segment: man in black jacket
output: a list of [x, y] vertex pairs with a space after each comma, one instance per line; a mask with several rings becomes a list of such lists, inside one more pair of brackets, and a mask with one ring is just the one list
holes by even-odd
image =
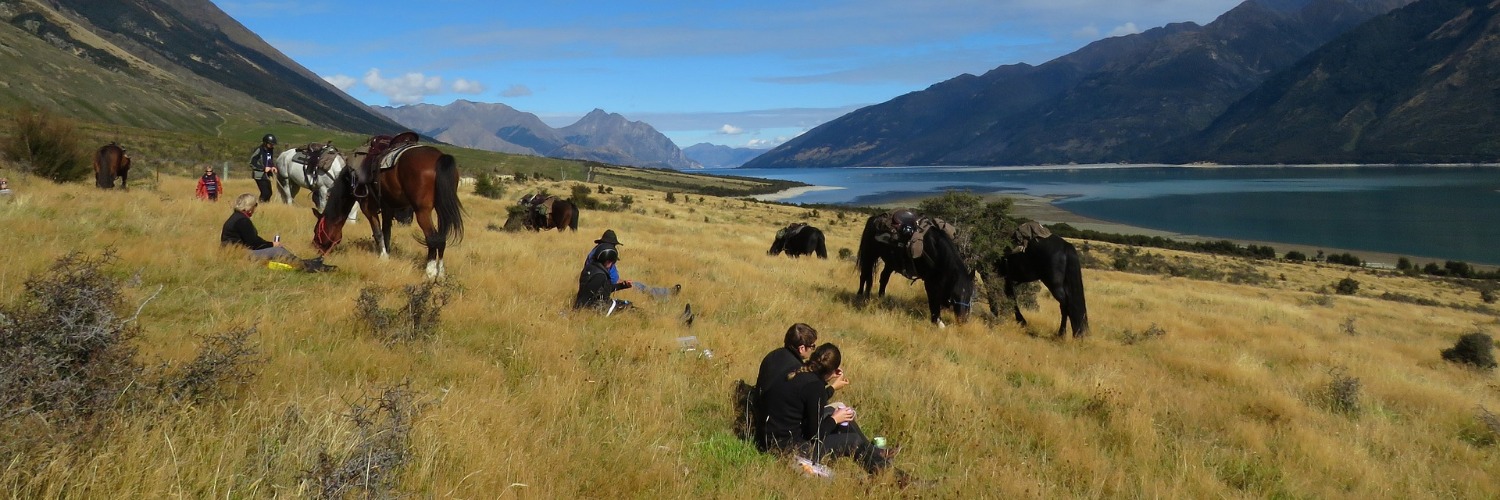
[[260, 193], [259, 201], [264, 202], [270, 201], [272, 193], [271, 187], [276, 175], [277, 169], [274, 163], [276, 140], [273, 134], [265, 134], [262, 139], [262, 143], [252, 152], [249, 162], [251, 171], [251, 176], [258, 188]]
[[617, 249], [612, 247], [600, 249], [593, 253], [580, 274], [578, 291], [575, 297], [574, 308], [594, 308], [604, 310], [607, 316], [618, 310], [630, 307], [630, 302], [611, 298], [613, 291], [630, 287], [629, 282], [615, 283], [611, 280], [610, 272], [614, 267], [619, 258]]

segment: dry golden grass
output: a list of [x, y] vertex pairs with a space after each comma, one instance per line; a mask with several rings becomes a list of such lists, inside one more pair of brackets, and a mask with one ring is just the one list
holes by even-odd
[[[401, 490], [418, 497], [505, 498], [784, 497], [826, 495], [1033, 498], [1100, 497], [1496, 497], [1497, 439], [1478, 417], [1477, 407], [1500, 408], [1494, 376], [1452, 366], [1438, 356], [1463, 333], [1495, 330], [1494, 316], [1378, 300], [1380, 289], [1440, 298], [1443, 303], [1470, 300], [1439, 281], [1360, 273], [1361, 294], [1318, 300], [1316, 290], [1351, 274], [1347, 269], [1259, 262], [1275, 282], [1257, 287], [1086, 269], [1093, 336], [1083, 340], [1056, 341], [1056, 303], [1043, 296], [1028, 329], [987, 318], [939, 330], [927, 324], [922, 287], [895, 280], [888, 298], [860, 306], [851, 298], [858, 277], [850, 261], [766, 257], [776, 227], [801, 218], [806, 210], [718, 197], [667, 204], [663, 193], [616, 188], [635, 197], [637, 213], [584, 212], [578, 233], [502, 233], [484, 229], [504, 221], [506, 203], [465, 195], [467, 239], [450, 250], [447, 270], [463, 290], [445, 310], [438, 338], [426, 344], [386, 347], [354, 323], [353, 304], [362, 286], [398, 287], [420, 281], [420, 249], [409, 226], [395, 230], [396, 257], [384, 262], [368, 252], [368, 231], [361, 221], [327, 262], [341, 266], [337, 273], [312, 275], [267, 270], [216, 244], [230, 206], [193, 200], [191, 179], [164, 177], [158, 189], [114, 193], [12, 177], [13, 198], [0, 198], [3, 300], [14, 303], [26, 278], [69, 251], [118, 250], [117, 273], [142, 277], [130, 304], [163, 287], [141, 316], [145, 361], [184, 360], [197, 348], [193, 335], [256, 324], [263, 363], [257, 381], [234, 401], [128, 418], [93, 446], [61, 445], [42, 456], [12, 457], [0, 471], [0, 484], [16, 498], [308, 496], [302, 477], [323, 450], [348, 450], [356, 437], [343, 413], [361, 396], [405, 380], [430, 406], [414, 425], [414, 459], [401, 474]], [[778, 345], [787, 325], [801, 320], [844, 349], [852, 384], [839, 398], [859, 408], [862, 427], [905, 447], [896, 464], [927, 482], [902, 492], [886, 476], [869, 480], [849, 461], [838, 462], [833, 482], [802, 478], [780, 460], [758, 454], [729, 434], [732, 382], [752, 378], [762, 354]], [[606, 227], [620, 234], [624, 277], [660, 286], [683, 283], [683, 294], [660, 302], [626, 290], [641, 310], [611, 318], [568, 310], [583, 255]], [[267, 203], [254, 219], [263, 233], [280, 233], [292, 250], [308, 254], [312, 222], [305, 196], [295, 207]], [[813, 223], [824, 228], [831, 254], [855, 247], [863, 218], [825, 212]], [[1337, 373], [1360, 380], [1359, 410], [1339, 413], [1327, 399]], [[714, 357], [678, 352], [675, 338], [695, 334]], [[1122, 339], [1154, 325], [1166, 334], [1129, 344]], [[691, 330], [676, 322], [685, 302], [699, 314]], [[254, 191], [248, 181], [236, 180], [229, 194]], [[1207, 266], [1230, 259], [1189, 255]], [[1342, 327], [1354, 317], [1354, 336]]]

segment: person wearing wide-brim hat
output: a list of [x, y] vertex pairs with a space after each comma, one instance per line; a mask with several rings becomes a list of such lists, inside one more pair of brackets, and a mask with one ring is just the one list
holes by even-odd
[[[614, 250], [618, 254], [618, 247], [624, 245], [618, 239], [615, 232], [611, 229], [607, 229], [600, 238], [595, 240], [596, 246], [591, 249], [586, 257], [584, 265], [587, 267], [589, 263], [594, 262], [596, 254], [606, 248]], [[634, 284], [629, 280], [621, 280], [619, 274], [618, 265], [608, 267], [608, 272], [610, 283], [614, 285], [619, 289], [630, 288]]]

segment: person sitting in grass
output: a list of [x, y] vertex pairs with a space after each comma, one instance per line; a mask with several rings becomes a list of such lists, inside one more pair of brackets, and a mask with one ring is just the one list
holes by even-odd
[[764, 357], [760, 365], [755, 386], [754, 408], [755, 412], [753, 424], [757, 447], [764, 451], [768, 449], [768, 443], [764, 434], [766, 414], [766, 396], [774, 386], [787, 382], [791, 376], [801, 368], [804, 362], [817, 346], [817, 331], [812, 327], [804, 323], [796, 323], [786, 330], [783, 346], [773, 350]]
[[[813, 350], [804, 364], [783, 383], [772, 384], [766, 396], [765, 449], [776, 453], [793, 455], [808, 459], [816, 466], [831, 458], [842, 456], [852, 457], [870, 474], [878, 473], [888, 467], [893, 451], [875, 446], [854, 422], [856, 412], [850, 407], [829, 401], [834, 391], [850, 384], [841, 367], [841, 352], [835, 344], [825, 343]], [[899, 482], [906, 483], [906, 474], [897, 471]]]
[[271, 242], [260, 237], [251, 219], [260, 204], [255, 194], [243, 194], [235, 199], [232, 215], [226, 220], [221, 231], [221, 245], [240, 245], [250, 250], [249, 257], [254, 260], [270, 260], [293, 265], [307, 272], [333, 271], [337, 267], [323, 264], [322, 257], [304, 260], [299, 258], [289, 250], [283, 247], [278, 237]]
[[613, 246], [591, 253], [590, 259], [580, 274], [578, 291], [575, 297], [574, 309], [591, 308], [603, 310], [607, 316], [619, 310], [629, 308], [632, 304], [628, 301], [610, 298], [614, 291], [630, 287], [628, 282], [616, 284], [611, 279], [610, 274], [619, 259], [618, 251]]

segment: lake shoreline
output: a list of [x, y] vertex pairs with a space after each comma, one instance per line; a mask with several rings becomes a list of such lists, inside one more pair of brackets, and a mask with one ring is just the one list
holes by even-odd
[[[1365, 250], [1336, 248], [1281, 242], [1275, 242], [1195, 235], [1147, 228], [1092, 218], [1072, 212], [1057, 206], [1055, 202], [1069, 197], [1063, 196], [1046, 197], [1012, 193], [983, 195], [985, 201], [997, 201], [1002, 198], [1009, 198], [1013, 201], [1011, 212], [1014, 217], [1029, 219], [1045, 224], [1066, 223], [1075, 228], [1115, 234], [1155, 236], [1179, 241], [1190, 242], [1230, 241], [1242, 245], [1270, 246], [1275, 249], [1278, 258], [1282, 257], [1289, 251], [1299, 251], [1311, 258], [1321, 251], [1327, 255], [1348, 253], [1363, 259], [1371, 267], [1394, 269], [1401, 257], [1406, 257], [1419, 268], [1430, 262], [1436, 262], [1440, 265], [1450, 259], [1413, 255], [1407, 255]], [[937, 195], [910, 198], [873, 205], [882, 208], [913, 207], [923, 200]], [[1500, 266], [1469, 262], [1476, 269], [1493, 270]]]

